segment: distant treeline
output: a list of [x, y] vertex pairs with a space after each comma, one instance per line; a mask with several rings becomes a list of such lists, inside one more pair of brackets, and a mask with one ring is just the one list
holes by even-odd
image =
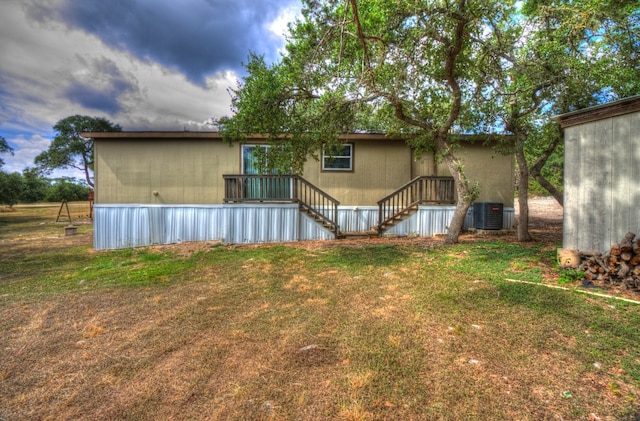
[[26, 170], [21, 174], [16, 172], [12, 173], [7, 173], [0, 170], [0, 204], [5, 205], [12, 206], [18, 203], [55, 202], [60, 202], [64, 200], [72, 201], [83, 200], [88, 200], [89, 194], [91, 190], [85, 182], [74, 178], [67, 177], [52, 179], [42, 177], [34, 170]]

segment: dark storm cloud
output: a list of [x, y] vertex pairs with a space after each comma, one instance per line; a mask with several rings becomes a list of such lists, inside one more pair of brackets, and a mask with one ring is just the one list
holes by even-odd
[[88, 60], [81, 57], [76, 57], [75, 73], [68, 77], [68, 85], [64, 91], [63, 95], [72, 102], [90, 109], [102, 111], [111, 115], [124, 111], [123, 98], [140, 93], [135, 78], [122, 72], [113, 61], [103, 57], [101, 58]]
[[296, 0], [173, 0], [169, 1], [149, 0], [61, 0], [56, 2], [33, 0], [24, 7], [30, 17], [41, 22], [54, 21], [62, 22], [72, 28], [80, 28], [99, 37], [102, 41], [113, 48], [125, 50], [138, 57], [156, 62], [185, 74], [191, 81], [202, 83], [206, 75], [230, 69], [238, 71], [250, 51], [265, 55], [269, 61], [276, 59], [273, 44], [279, 41], [265, 27], [278, 16], [281, 9]]
[[66, 91], [66, 96], [69, 100], [86, 108], [103, 111], [113, 115], [119, 112], [121, 108], [117, 98], [110, 93], [81, 83], [73, 83]]

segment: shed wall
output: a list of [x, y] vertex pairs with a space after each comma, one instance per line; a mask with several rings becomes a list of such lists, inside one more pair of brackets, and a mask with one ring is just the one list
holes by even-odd
[[640, 113], [637, 112], [594, 121], [565, 128], [564, 220], [563, 247], [576, 250], [604, 252], [622, 239], [627, 232], [640, 233], [640, 189], [636, 188], [640, 175]]

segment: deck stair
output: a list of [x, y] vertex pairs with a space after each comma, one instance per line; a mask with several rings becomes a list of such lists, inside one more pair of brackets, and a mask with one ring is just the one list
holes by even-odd
[[376, 228], [368, 230], [362, 231], [341, 231], [337, 238], [342, 239], [365, 239], [376, 238], [380, 236], [380, 235]]
[[338, 223], [338, 201], [300, 176], [294, 175], [224, 175], [225, 183], [224, 203], [244, 203], [249, 202], [272, 203], [297, 203], [300, 211], [334, 234], [335, 238], [344, 238], [371, 237], [382, 234], [386, 230], [406, 219], [418, 211], [420, 205], [429, 204], [455, 204], [454, 181], [452, 177], [437, 177], [423, 176], [417, 177], [379, 201], [378, 224], [370, 230], [354, 232], [341, 232]]
[[336, 239], [340, 237], [340, 233], [339, 228], [335, 222], [327, 216], [318, 210], [304, 203], [299, 202], [299, 210], [307, 215], [317, 223], [321, 225], [328, 230], [332, 232], [336, 235]]
[[409, 217], [418, 211], [420, 205], [432, 204], [434, 205], [455, 204], [455, 196], [454, 181], [452, 177], [419, 176], [399, 188], [378, 202], [379, 210], [377, 231], [381, 233]]
[[300, 176], [294, 175], [243, 175], [223, 175], [225, 182], [225, 203], [246, 203], [250, 202], [269, 203], [297, 203], [300, 210], [325, 228], [334, 233], [336, 238], [341, 234], [337, 222], [338, 208], [339, 202], [329, 195]]

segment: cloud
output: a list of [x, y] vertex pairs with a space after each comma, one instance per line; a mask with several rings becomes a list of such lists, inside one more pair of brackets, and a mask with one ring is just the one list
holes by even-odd
[[22, 135], [18, 135], [14, 137], [6, 136], [5, 138], [9, 144], [15, 151], [13, 155], [3, 154], [2, 157], [5, 163], [1, 170], [8, 173], [17, 172], [21, 173], [26, 167], [34, 167], [34, 157], [49, 147], [50, 143], [49, 139], [39, 135], [34, 135], [29, 137]]
[[68, 85], [64, 91], [65, 98], [87, 109], [99, 110], [112, 115], [125, 111], [121, 99], [130, 96], [138, 96], [139, 91], [135, 77], [131, 74], [125, 74], [114, 61], [105, 57], [90, 58], [86, 59], [80, 56], [76, 56], [77, 64], [69, 78]]
[[2, 155], [6, 163], [2, 170], [20, 171], [33, 163], [35, 156], [48, 148], [53, 136], [52, 128], [57, 121], [76, 114], [106, 118], [128, 130], [213, 130], [211, 119], [231, 114], [229, 88], [236, 87], [249, 51], [265, 55], [266, 61], [275, 61], [282, 51], [286, 26], [300, 11], [297, 0], [0, 0], [0, 133], [16, 150], [15, 156]]
[[186, 0], [178, 1], [136, 0], [84, 1], [64, 0], [31, 0], [25, 4], [26, 15], [36, 22], [47, 24], [63, 24], [70, 29], [80, 29], [95, 36], [113, 49], [126, 51], [132, 55], [146, 61], [158, 63], [172, 70], [184, 73], [190, 81], [203, 85], [208, 75], [227, 70], [241, 71], [241, 63], [246, 60], [249, 51], [266, 54], [269, 61], [275, 60], [278, 49], [284, 44], [280, 35], [270, 30], [280, 17], [280, 11], [288, 4], [292, 4], [293, 0]]

